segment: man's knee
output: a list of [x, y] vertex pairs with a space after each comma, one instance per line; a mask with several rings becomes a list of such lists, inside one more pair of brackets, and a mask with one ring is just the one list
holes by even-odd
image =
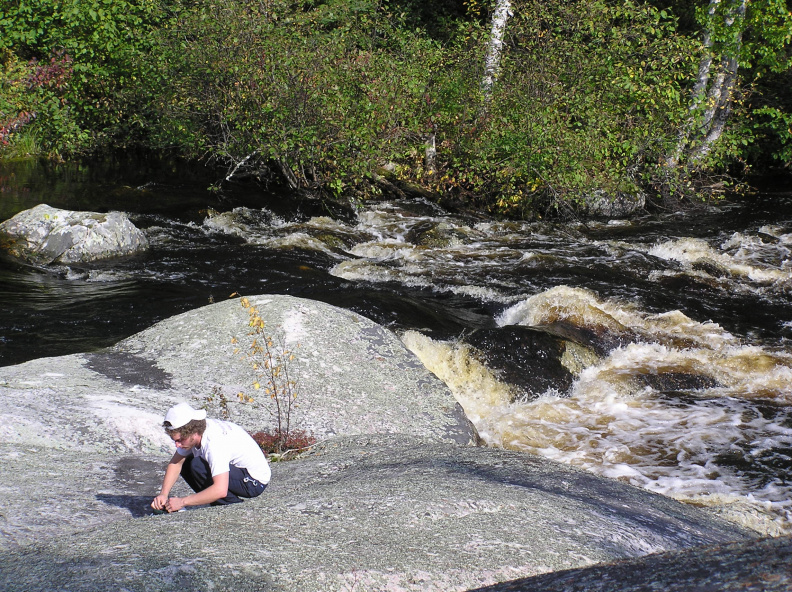
[[204, 490], [213, 484], [210, 467], [205, 459], [191, 455], [185, 459], [181, 469], [181, 475], [190, 487], [196, 492]]

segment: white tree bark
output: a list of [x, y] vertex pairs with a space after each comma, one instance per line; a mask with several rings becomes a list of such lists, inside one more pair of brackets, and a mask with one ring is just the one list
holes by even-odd
[[[703, 49], [703, 54], [700, 61], [696, 80], [691, 92], [691, 103], [688, 109], [689, 113], [688, 119], [680, 131], [676, 146], [673, 152], [666, 160], [666, 166], [676, 167], [681, 159], [692, 129], [695, 125], [696, 113], [700, 110], [706, 95], [706, 91], [709, 80], [713, 57], [711, 49], [712, 45], [712, 38], [710, 28], [705, 28], [702, 41]], [[711, 21], [721, 0], [710, 0], [708, 11], [708, 16]]]
[[715, 142], [721, 137], [731, 110], [731, 106], [734, 90], [737, 82], [738, 64], [738, 57], [742, 47], [742, 38], [745, 27], [744, 23], [747, 6], [747, 0], [740, 0], [735, 10], [727, 15], [725, 22], [726, 26], [733, 30], [732, 38], [721, 60], [721, 70], [714, 85], [709, 94], [707, 108], [704, 117], [703, 133], [704, 137], [691, 152], [690, 161], [694, 164], [709, 154]]
[[433, 132], [427, 138], [425, 142], [425, 171], [429, 174], [433, 174], [435, 169], [436, 147], [436, 136]]
[[706, 134], [699, 144], [692, 151], [690, 157], [692, 163], [698, 162], [710, 152], [714, 144], [722, 135], [731, 110], [731, 105], [734, 88], [736, 83], [738, 62], [735, 56], [725, 61], [721, 87], [717, 95], [718, 100], [708, 110], [707, 117]]
[[253, 152], [248, 155], [243, 159], [235, 164], [233, 168], [225, 178], [226, 181], [230, 181], [235, 176], [239, 169], [245, 165], [248, 161], [258, 153], [258, 150], [254, 150]]
[[711, 79], [711, 70], [714, 59], [712, 48], [713, 30], [708, 27], [715, 27], [714, 17], [722, 0], [710, 0], [708, 11], [709, 21], [703, 37], [704, 54], [700, 62], [696, 81], [693, 87], [688, 120], [682, 127], [675, 150], [666, 160], [666, 166], [676, 167], [685, 155], [685, 151], [689, 147], [687, 156], [691, 164], [698, 162], [710, 152], [714, 144], [721, 136], [731, 110], [731, 103], [737, 80], [738, 57], [742, 47], [742, 39], [747, 0], [731, 0], [725, 8], [723, 26], [732, 33], [721, 49], [720, 67], [716, 76]]
[[509, 17], [512, 15], [511, 4], [511, 0], [496, 0], [495, 8], [492, 19], [492, 24], [485, 62], [485, 69], [481, 87], [485, 102], [489, 102], [494, 84], [499, 74], [504, 35]]

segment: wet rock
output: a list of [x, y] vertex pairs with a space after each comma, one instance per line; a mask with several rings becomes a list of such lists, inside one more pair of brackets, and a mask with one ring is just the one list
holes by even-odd
[[218, 212], [214, 210], [210, 210], [207, 217], [204, 221], [204, 226], [211, 229], [221, 231], [227, 234], [236, 236], [243, 238], [251, 234], [255, 228], [271, 226], [275, 217], [273, 213], [265, 209], [253, 209], [245, 207], [237, 207], [230, 211], [222, 212]]
[[578, 344], [600, 356], [605, 356], [615, 348], [629, 344], [635, 340], [635, 335], [629, 328], [621, 326], [611, 327], [603, 323], [599, 325], [593, 323], [589, 326], [582, 326], [566, 321], [555, 321], [548, 324], [534, 327], [536, 329]]
[[85, 355], [88, 368], [99, 374], [131, 386], [140, 386], [153, 389], [166, 390], [170, 387], [170, 375], [156, 366], [154, 362], [125, 352], [107, 350], [102, 352], [92, 353]]
[[42, 204], [22, 212], [0, 224], [0, 248], [13, 257], [35, 265], [82, 263], [138, 253], [148, 248], [148, 242], [142, 231], [135, 227], [125, 214], [120, 212], [101, 213], [61, 210]]
[[427, 221], [426, 223], [418, 224], [409, 231], [406, 237], [407, 241], [420, 246], [435, 248], [444, 248], [465, 243], [467, 238], [463, 232], [453, 226], [443, 223], [438, 223]]
[[[55, 538], [0, 553], [0, 589], [93, 591], [210, 590], [306, 592], [336, 590], [459, 591], [500, 581], [651, 553], [749, 538], [738, 527], [707, 517], [704, 513], [670, 499], [546, 460], [511, 451], [460, 446], [397, 435], [375, 435], [332, 439], [298, 460], [273, 465], [273, 482], [260, 498], [227, 508], [210, 508], [116, 522], [67, 537]], [[108, 458], [105, 469], [114, 485], [152, 473], [147, 463], [137, 464]], [[134, 492], [111, 497], [104, 494], [100, 502], [118, 508], [137, 504]], [[100, 473], [87, 471], [84, 482], [96, 482]]]
[[591, 194], [584, 197], [583, 200], [582, 213], [591, 217], [615, 219], [630, 217], [645, 208], [646, 196], [641, 193], [634, 194], [630, 193], [619, 192], [615, 194], [609, 194], [603, 191], [596, 191]]
[[535, 398], [545, 393], [552, 388], [564, 393], [572, 386], [574, 375], [564, 364], [564, 358], [569, 342], [559, 337], [531, 328], [516, 326], [508, 326], [496, 329], [482, 329], [465, 336], [465, 341], [479, 351], [485, 366], [494, 372], [499, 380], [513, 386], [514, 392], [519, 393], [520, 398]]
[[649, 386], [658, 391], [687, 391], [714, 388], [720, 385], [715, 379], [705, 375], [677, 372], [666, 372], [655, 374], [641, 374], [636, 377]]

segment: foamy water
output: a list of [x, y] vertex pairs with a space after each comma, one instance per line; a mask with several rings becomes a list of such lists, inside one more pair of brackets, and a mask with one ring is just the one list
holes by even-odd
[[[788, 316], [776, 318], [778, 330], [792, 326], [792, 314], [785, 299], [792, 281], [792, 231], [780, 223], [712, 237], [659, 237], [656, 241], [588, 238], [581, 227], [457, 219], [428, 204], [419, 212], [383, 202], [362, 213], [354, 226], [321, 217], [294, 224], [266, 215], [239, 210], [206, 222], [210, 230], [243, 236], [251, 243], [323, 252], [335, 261], [328, 273], [345, 280], [468, 297], [501, 308], [491, 321], [499, 327], [522, 326], [559, 335], [572, 328], [595, 343], [568, 344], [589, 351], [575, 367], [571, 389], [550, 388], [538, 398], [500, 380], [464, 338], [438, 341], [416, 331], [405, 332], [402, 339], [430, 370], [446, 382], [488, 444], [537, 454], [704, 507], [765, 534], [792, 533], [792, 488], [789, 472], [792, 443], [792, 354], [784, 343], [728, 331], [714, 319], [683, 312], [666, 296], [663, 307], [645, 308], [634, 294], [650, 298], [678, 284], [709, 299], [703, 310], [728, 309], [730, 298], [775, 299]], [[588, 284], [603, 286], [625, 296], [604, 297]], [[523, 373], [537, 372], [528, 361]], [[617, 230], [631, 228], [626, 223], [612, 226]]]
[[[502, 313], [500, 322], [542, 325], [560, 320], [652, 337], [653, 343], [638, 341], [616, 349], [578, 374], [570, 393], [549, 392], [527, 401], [480, 363], [468, 346], [455, 342], [437, 342], [415, 332], [407, 332], [402, 339], [430, 370], [447, 383], [488, 444], [537, 454], [710, 509], [761, 533], [775, 535], [792, 533], [792, 488], [783, 478], [758, 477], [764, 465], [772, 465], [775, 456], [783, 457], [792, 445], [792, 417], [787, 406], [792, 403], [792, 361], [788, 354], [771, 353], [754, 346], [745, 346], [712, 323], [698, 324], [677, 311], [662, 315], [646, 315], [632, 308], [601, 301], [587, 291], [559, 287], [531, 298]], [[703, 376], [713, 385], [676, 394], [654, 390], [642, 376]], [[756, 398], [779, 405], [768, 410], [755, 403]], [[684, 347], [675, 345], [684, 336]]]

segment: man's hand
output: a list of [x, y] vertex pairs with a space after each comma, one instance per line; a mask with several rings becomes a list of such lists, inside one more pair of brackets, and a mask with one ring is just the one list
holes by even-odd
[[176, 512], [184, 508], [186, 504], [184, 498], [172, 497], [166, 501], [164, 507], [169, 513]]
[[168, 496], [161, 494], [155, 497], [151, 503], [151, 507], [156, 510], [162, 510], [166, 509], [166, 505], [168, 501]]

